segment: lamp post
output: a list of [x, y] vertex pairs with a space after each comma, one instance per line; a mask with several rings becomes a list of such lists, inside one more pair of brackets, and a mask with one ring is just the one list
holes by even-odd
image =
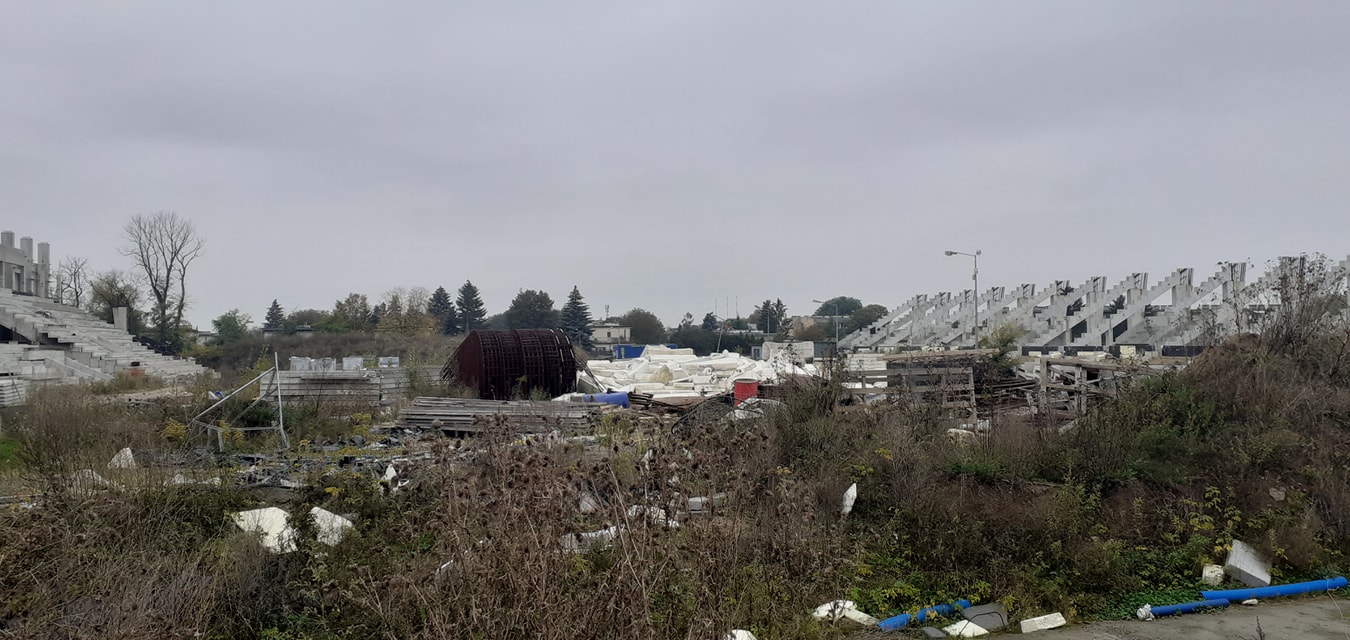
[[973, 253], [968, 253], [948, 250], [943, 253], [948, 257], [956, 255], [971, 257], [973, 260], [973, 268], [972, 275], [975, 307], [974, 310], [974, 335], [976, 348], [979, 348], [980, 333], [979, 316], [979, 307], [980, 303], [979, 298], [978, 275], [978, 258], [981, 254], [981, 250], [977, 250]]

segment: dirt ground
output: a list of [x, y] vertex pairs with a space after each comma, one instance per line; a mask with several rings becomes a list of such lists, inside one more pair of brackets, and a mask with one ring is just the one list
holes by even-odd
[[[1114, 621], [1083, 624], [1035, 634], [1045, 640], [1253, 640], [1260, 638], [1268, 640], [1350, 640], [1350, 598], [1319, 595], [1287, 601], [1265, 601], [1255, 606], [1233, 606], [1221, 611], [1176, 616], [1149, 621]], [[1258, 635], [1258, 620], [1262, 635]]]

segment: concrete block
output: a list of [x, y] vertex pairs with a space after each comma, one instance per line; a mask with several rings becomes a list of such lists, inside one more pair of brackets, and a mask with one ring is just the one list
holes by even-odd
[[923, 635], [923, 637], [933, 639], [944, 639], [949, 636], [941, 630], [933, 627], [923, 627], [919, 630]]
[[112, 458], [108, 464], [108, 468], [113, 469], [133, 469], [137, 467], [133, 454], [130, 448], [123, 448]]
[[997, 602], [964, 608], [961, 612], [964, 619], [974, 623], [987, 630], [992, 631], [1000, 629], [1008, 625], [1008, 617], [1006, 608]]
[[310, 512], [316, 526], [318, 542], [331, 546], [338, 544], [345, 535], [355, 525], [347, 518], [318, 507], [313, 507]]
[[1238, 540], [1233, 540], [1231, 548], [1224, 566], [1224, 571], [1235, 579], [1250, 587], [1255, 588], [1269, 586], [1271, 578], [1270, 574], [1271, 562], [1261, 557], [1259, 553], [1252, 547]]
[[961, 637], [975, 637], [988, 635], [989, 631], [968, 620], [963, 620], [943, 628], [942, 631], [950, 636]]
[[1223, 582], [1225, 573], [1223, 566], [1214, 564], [1207, 564], [1203, 566], [1201, 579], [1203, 583], [1212, 586], [1217, 586]]
[[1030, 633], [1036, 631], [1053, 629], [1066, 625], [1067, 621], [1061, 613], [1056, 612], [1047, 615], [1026, 619], [1021, 622], [1020, 627], [1022, 633]]

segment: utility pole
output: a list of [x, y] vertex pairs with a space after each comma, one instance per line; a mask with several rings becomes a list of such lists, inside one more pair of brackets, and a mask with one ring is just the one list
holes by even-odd
[[980, 299], [980, 291], [978, 285], [978, 258], [981, 254], [981, 250], [977, 250], [973, 253], [968, 253], [948, 250], [943, 253], [947, 256], [961, 255], [973, 258], [973, 270], [972, 274], [974, 295], [974, 331], [975, 347], [979, 349], [980, 335], [979, 313]]

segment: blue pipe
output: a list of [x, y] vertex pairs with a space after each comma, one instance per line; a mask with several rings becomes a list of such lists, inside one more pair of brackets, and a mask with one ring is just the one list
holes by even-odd
[[1259, 599], [1295, 595], [1312, 592], [1330, 591], [1346, 587], [1348, 582], [1345, 576], [1335, 578], [1257, 588], [1214, 591], [1201, 591], [1202, 597], [1209, 599], [1225, 599], [1231, 601], [1240, 601], [1254, 598]]
[[1160, 617], [1184, 613], [1189, 613], [1201, 608], [1223, 608], [1229, 606], [1229, 600], [1220, 598], [1221, 599], [1208, 599], [1201, 601], [1170, 605], [1152, 607], [1151, 611], [1154, 617]]
[[892, 631], [899, 630], [905, 627], [912, 621], [921, 623], [928, 619], [952, 614], [959, 608], [963, 609], [971, 606], [971, 601], [964, 599], [960, 599], [948, 604], [942, 604], [924, 609], [916, 614], [904, 613], [879, 622], [880, 629], [884, 631]]
[[620, 406], [624, 408], [629, 408], [629, 394], [621, 392], [619, 393], [591, 394], [583, 396], [583, 402], [591, 402], [611, 404]]

